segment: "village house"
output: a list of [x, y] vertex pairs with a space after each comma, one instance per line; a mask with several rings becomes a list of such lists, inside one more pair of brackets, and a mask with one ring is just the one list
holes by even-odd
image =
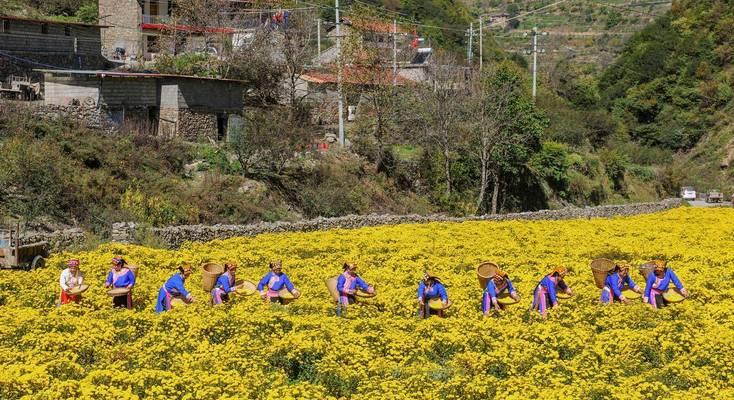
[[41, 70], [45, 77], [45, 105], [62, 109], [83, 107], [98, 112], [101, 119], [117, 124], [135, 124], [146, 127], [152, 133], [168, 137], [181, 137], [187, 140], [226, 140], [230, 121], [242, 112], [247, 85], [242, 81], [149, 73], [139, 73], [104, 71]]
[[[153, 60], [163, 49], [172, 53], [183, 52], [206, 52], [220, 56], [229, 46], [242, 42], [242, 30], [231, 28], [231, 20], [219, 26], [193, 26], [184, 21], [174, 21], [171, 15], [176, 6], [175, 0], [99, 0], [99, 20], [107, 26], [101, 30], [103, 54], [110, 59], [121, 60]], [[165, 33], [174, 30], [181, 35], [174, 40], [163, 40]], [[240, 5], [246, 2], [238, 1], [233, 4]]]
[[3, 88], [8, 89], [12, 81], [19, 82], [19, 78], [26, 81], [31, 77], [33, 68], [41, 67], [63, 69], [67, 68], [82, 69], [102, 69], [112, 66], [101, 54], [101, 46], [100, 31], [104, 26], [93, 24], [76, 23], [24, 18], [12, 16], [0, 16], [0, 82], [4, 83]]

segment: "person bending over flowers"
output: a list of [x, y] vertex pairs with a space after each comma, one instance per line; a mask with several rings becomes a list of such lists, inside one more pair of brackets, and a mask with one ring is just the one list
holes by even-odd
[[371, 294], [375, 292], [375, 290], [373, 286], [367, 284], [356, 272], [357, 268], [356, 264], [345, 262], [343, 265], [343, 273], [337, 278], [337, 290], [339, 294], [339, 299], [336, 311], [336, 316], [345, 316], [348, 305], [356, 302], [356, 298], [355, 294], [358, 288]]
[[428, 272], [423, 275], [423, 279], [419, 284], [417, 292], [419, 307], [419, 315], [423, 318], [427, 318], [431, 315], [436, 315], [442, 318], [444, 317], [444, 310], [440, 310], [432, 309], [429, 305], [430, 300], [436, 299], [440, 298], [444, 307], [448, 306], [448, 298], [446, 289], [438, 277]]
[[224, 273], [219, 276], [211, 293], [212, 304], [216, 305], [221, 304], [230, 300], [229, 295], [241, 287], [243, 285], [235, 285], [235, 275], [237, 267], [237, 264], [233, 262], [229, 262], [224, 264]]
[[193, 297], [184, 287], [185, 280], [191, 275], [193, 269], [190, 265], [186, 264], [179, 267], [177, 273], [167, 280], [160, 290], [156, 306], [156, 312], [160, 313], [171, 309], [171, 300], [175, 297], [182, 298], [186, 303], [190, 303], [194, 301]]
[[519, 297], [513, 285], [506, 272], [498, 270], [494, 276], [488, 282], [483, 295], [482, 308], [484, 316], [489, 316], [491, 310], [493, 309], [498, 312], [504, 310], [504, 306], [498, 302], [497, 297], [503, 292], [508, 291], [511, 298], [519, 302]]
[[632, 280], [629, 274], [629, 265], [625, 263], [622, 263], [615, 266], [615, 267], [607, 276], [605, 280], [605, 285], [602, 290], [600, 300], [602, 304], [609, 305], [616, 301], [620, 301], [626, 304], [630, 301], [621, 293], [627, 285], [633, 292], [642, 293], [642, 289]]
[[663, 293], [669, 289], [671, 281], [678, 289], [684, 297], [688, 297], [688, 292], [684, 287], [682, 283], [672, 269], [667, 267], [667, 262], [662, 260], [654, 260], [655, 266], [653, 273], [648, 274], [646, 282], [646, 286], [643, 297], [643, 302], [654, 308], [661, 308], [668, 305], [668, 301], [663, 297]]
[[544, 318], [547, 314], [548, 308], [558, 307], [557, 291], [563, 291], [569, 295], [573, 295], [572, 290], [563, 280], [568, 271], [564, 266], [556, 266], [550, 274], [546, 275], [538, 284], [535, 289], [533, 295], [533, 301], [531, 310], [538, 310]]

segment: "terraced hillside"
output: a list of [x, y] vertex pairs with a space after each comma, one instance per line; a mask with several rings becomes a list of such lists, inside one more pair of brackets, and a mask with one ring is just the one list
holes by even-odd
[[597, 69], [611, 63], [621, 51], [626, 40], [658, 16], [662, 15], [670, 9], [672, 2], [664, 0], [638, 1], [622, 0], [579, 0], [571, 1], [543, 0], [539, 1], [526, 0], [522, 1], [485, 1], [480, 4], [472, 4], [475, 12], [494, 14], [505, 13], [511, 17], [522, 16], [507, 24], [497, 23], [492, 24], [493, 39], [499, 47], [511, 52], [523, 54], [530, 48], [531, 39], [529, 34], [534, 26], [549, 34], [539, 39], [540, 46], [546, 51], [539, 58], [541, 65], [539, 70], [547, 75], [560, 60], [570, 59], [575, 63], [594, 65]]

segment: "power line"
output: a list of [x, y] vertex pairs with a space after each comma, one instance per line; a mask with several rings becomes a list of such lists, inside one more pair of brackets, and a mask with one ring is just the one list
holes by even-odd
[[[597, 0], [592, 0], [591, 3], [601, 7], [609, 7], [623, 10], [638, 14], [638, 15], [642, 15], [658, 17], [663, 17], [665, 14], [659, 14], [648, 12], [638, 11], [628, 7], [612, 4], [607, 3], [603, 3]], [[661, 2], [660, 4], [666, 4]]]
[[56, 66], [48, 64], [46, 64], [34, 61], [26, 58], [14, 56], [3, 51], [0, 51], [0, 56], [1, 56], [13, 59], [30, 64], [51, 68], [59, 69], [64, 70], [70, 70], [70, 68]]

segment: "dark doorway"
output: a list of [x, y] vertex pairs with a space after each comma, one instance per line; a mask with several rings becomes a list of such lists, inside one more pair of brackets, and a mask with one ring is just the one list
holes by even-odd
[[228, 115], [225, 113], [217, 113], [217, 140], [220, 141], [226, 140], [228, 124]]

